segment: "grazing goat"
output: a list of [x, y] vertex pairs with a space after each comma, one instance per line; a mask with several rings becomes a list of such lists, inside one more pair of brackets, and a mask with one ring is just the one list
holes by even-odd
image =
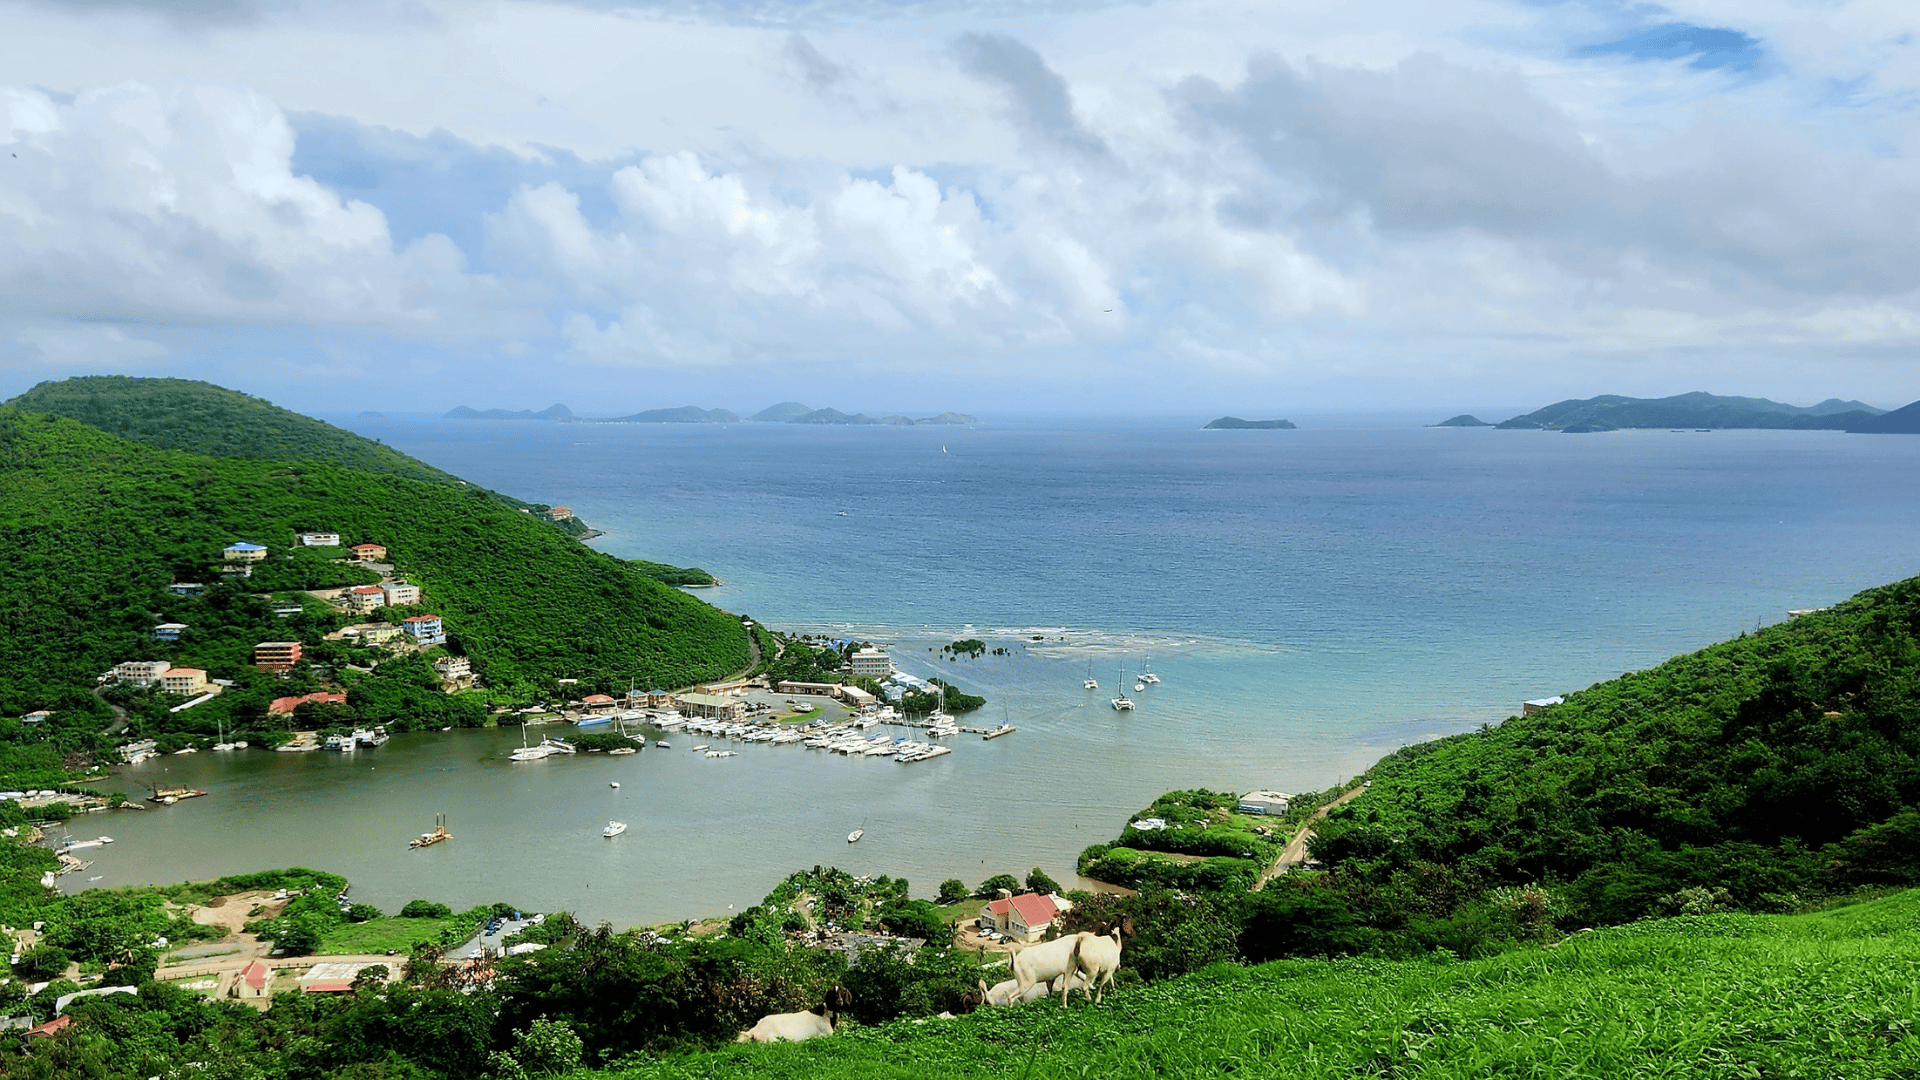
[[[1061, 937], [1051, 941], [1027, 947], [1014, 954], [1011, 966], [1015, 981], [1014, 1002], [1024, 1001], [1029, 990], [1038, 985], [1045, 985], [1074, 971], [1076, 957], [1082, 939], [1091, 935], [1080, 933]], [[1063, 1009], [1065, 1005], [1066, 987], [1061, 989]]]
[[827, 992], [822, 1005], [810, 1011], [766, 1015], [750, 1029], [739, 1034], [735, 1042], [771, 1043], [781, 1041], [800, 1041], [833, 1033], [836, 1012], [844, 1012], [852, 1003], [852, 995], [846, 988], [837, 986]]
[[[1102, 999], [1105, 988], [1112, 986], [1120, 963], [1122, 947], [1122, 932], [1129, 924], [1114, 924], [1108, 933], [1083, 933], [1078, 936], [1083, 940], [1074, 955], [1075, 984], [1097, 1004]], [[1072, 986], [1062, 990], [1063, 1007]]]
[[[1028, 989], [1023, 996], [1016, 997], [1017, 981], [1011, 979], [1003, 981], [990, 988], [980, 979], [979, 992], [985, 1005], [999, 1007], [1030, 1003], [1045, 997], [1055, 990], [1061, 989], [1060, 984], [1068, 977], [1062, 976], [1049, 984], [1037, 983]], [[1085, 976], [1076, 976], [1074, 980], [1075, 988], [1086, 990]]]

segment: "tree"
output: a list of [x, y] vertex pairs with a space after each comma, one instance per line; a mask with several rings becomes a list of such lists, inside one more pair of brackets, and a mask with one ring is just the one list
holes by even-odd
[[374, 964], [359, 970], [352, 981], [351, 990], [356, 993], [380, 989], [388, 979], [390, 971], [386, 965]]
[[442, 919], [451, 917], [452, 911], [447, 905], [422, 899], [415, 899], [407, 903], [399, 912], [399, 917], [410, 918]]
[[497, 1052], [489, 1056], [489, 1069], [496, 1077], [506, 1078], [554, 1076], [571, 1072], [580, 1066], [583, 1055], [583, 1042], [566, 1020], [550, 1020], [543, 1016], [534, 1020], [528, 1029], [515, 1031], [515, 1047], [508, 1053]]
[[948, 879], [940, 884], [938, 895], [938, 902], [942, 904], [953, 904], [969, 899], [971, 892], [961, 879]]
[[1013, 894], [1021, 890], [1021, 882], [1011, 874], [1000, 874], [989, 878], [982, 882], [975, 892], [975, 897], [983, 899], [993, 899], [1001, 889]]
[[22, 979], [32, 982], [46, 981], [57, 978], [65, 972], [71, 959], [68, 953], [59, 947], [44, 943], [35, 946], [23, 953], [15, 969]]
[[288, 923], [275, 934], [275, 944], [287, 955], [310, 955], [320, 947], [324, 931], [312, 918], [296, 918]]
[[1028, 891], [1044, 894], [1058, 893], [1061, 887], [1039, 867], [1034, 867], [1027, 876], [1025, 884]]
[[357, 923], [381, 918], [383, 914], [376, 906], [363, 903], [353, 903], [345, 914], [349, 921]]

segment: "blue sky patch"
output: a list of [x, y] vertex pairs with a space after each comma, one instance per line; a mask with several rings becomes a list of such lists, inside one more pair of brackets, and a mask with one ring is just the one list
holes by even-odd
[[1758, 65], [1765, 55], [1761, 42], [1737, 30], [1700, 27], [1677, 22], [1655, 26], [1615, 41], [1583, 47], [1573, 52], [1576, 57], [1627, 56], [1639, 59], [1691, 59], [1691, 67], [1704, 70], [1713, 69], [1749, 70]]

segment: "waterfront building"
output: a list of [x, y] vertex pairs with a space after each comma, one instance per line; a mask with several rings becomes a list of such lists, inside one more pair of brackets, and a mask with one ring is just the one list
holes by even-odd
[[885, 678], [893, 673], [893, 666], [890, 656], [884, 649], [874, 648], [864, 648], [854, 652], [851, 658], [852, 674], [857, 677]]
[[730, 720], [744, 719], [746, 714], [745, 702], [718, 695], [695, 693], [684, 693], [673, 698], [673, 706], [683, 715], [694, 717]]
[[425, 614], [405, 619], [403, 625], [407, 633], [413, 637], [415, 644], [423, 646], [445, 644], [446, 637], [441, 617], [435, 614]]
[[1527, 716], [1532, 716], [1552, 706], [1563, 703], [1564, 699], [1561, 695], [1547, 698], [1530, 700], [1523, 702], [1522, 715]]
[[981, 911], [979, 926], [1004, 934], [1014, 941], [1031, 943], [1039, 940], [1058, 917], [1071, 909], [1073, 904], [1056, 894], [1041, 894], [1029, 892], [1009, 897], [1002, 897], [988, 902]]
[[188, 628], [186, 624], [174, 623], [163, 623], [154, 628], [153, 635], [156, 640], [165, 641], [177, 641], [181, 633]]
[[267, 553], [266, 546], [243, 542], [237, 542], [223, 549], [223, 560], [230, 563], [255, 562], [265, 559]]
[[617, 707], [616, 700], [611, 696], [603, 694], [591, 694], [582, 699], [581, 703], [589, 712], [602, 713], [612, 713]]
[[341, 595], [349, 611], [364, 612], [376, 610], [386, 604], [386, 594], [381, 586], [371, 585], [350, 587]]
[[160, 677], [160, 686], [165, 693], [191, 695], [203, 693], [209, 689], [205, 671], [201, 669], [169, 667]]
[[139, 686], [151, 686], [159, 683], [162, 677], [172, 665], [167, 661], [138, 661], [124, 662], [114, 667], [108, 674], [107, 679], [128, 683]]
[[301, 659], [302, 647], [298, 641], [282, 641], [257, 643], [253, 651], [253, 662], [255, 667], [262, 670], [278, 672], [288, 671]]
[[384, 561], [387, 557], [387, 549], [382, 545], [370, 543], [351, 545], [350, 550], [353, 561], [366, 563]]
[[339, 546], [341, 539], [340, 534], [333, 532], [304, 532], [296, 535], [302, 546]]
[[277, 698], [271, 701], [268, 707], [268, 716], [291, 715], [300, 704], [308, 702], [333, 703], [343, 705], [347, 704], [347, 697], [345, 693], [316, 692], [300, 696], [292, 696]]
[[1242, 797], [1236, 807], [1236, 811], [1243, 814], [1280, 815], [1286, 812], [1291, 796], [1285, 793], [1269, 790], [1261, 790], [1248, 793]]
[[387, 583], [381, 586], [385, 604], [389, 606], [407, 606], [418, 604], [421, 599], [421, 588], [401, 580]]
[[565, 506], [554, 506], [545, 512], [546, 516], [551, 520], [557, 522], [571, 519], [574, 515], [570, 508]]

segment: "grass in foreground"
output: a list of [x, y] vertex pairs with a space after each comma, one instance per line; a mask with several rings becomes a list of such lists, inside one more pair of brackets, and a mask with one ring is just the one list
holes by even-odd
[[1134, 1076], [1333, 1077], [1716, 1077], [1915, 1077], [1920, 1068], [1920, 891], [1803, 917], [1719, 915], [1646, 922], [1576, 936], [1555, 949], [1529, 949], [1482, 961], [1284, 961], [1253, 968], [1220, 965], [1181, 979], [1122, 991], [1095, 1009], [1042, 1004], [948, 1020], [850, 1030], [810, 1043], [741, 1047], [654, 1062], [612, 1075], [635, 1078], [1033, 1077]]

